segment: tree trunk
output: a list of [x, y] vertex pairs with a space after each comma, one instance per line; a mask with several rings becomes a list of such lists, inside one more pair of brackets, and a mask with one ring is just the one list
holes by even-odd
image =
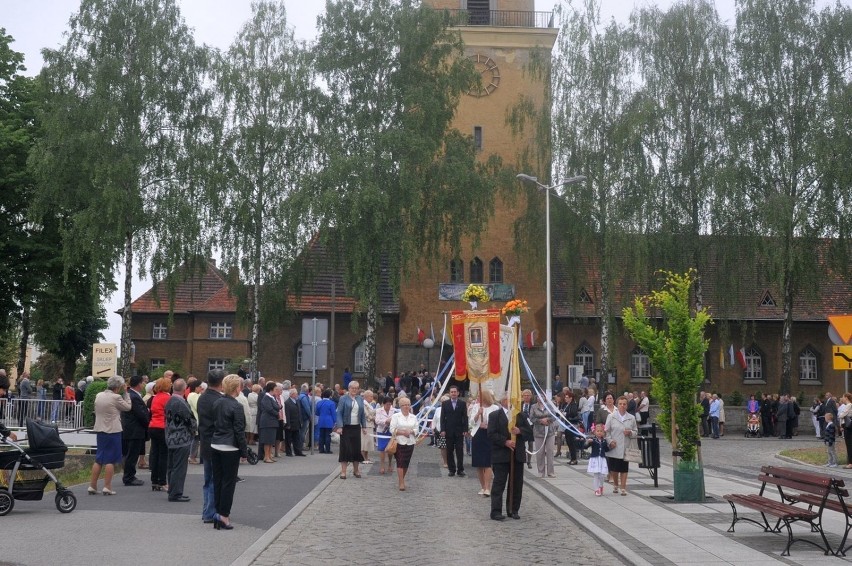
[[25, 366], [30, 330], [30, 306], [28, 302], [24, 300], [21, 321], [21, 338], [19, 344], [19, 350], [17, 364], [17, 375], [19, 381], [24, 371]]
[[377, 321], [377, 308], [373, 302], [367, 307], [366, 326], [365, 349], [364, 369], [365, 383], [374, 383], [376, 379], [376, 343]]
[[605, 267], [601, 269], [601, 344], [600, 361], [601, 379], [597, 386], [599, 391], [604, 391], [608, 382], [608, 363], [610, 356], [610, 327], [611, 321], [610, 316], [611, 312], [608, 280], [609, 274]]
[[792, 337], [793, 315], [793, 275], [789, 272], [791, 268], [788, 264], [787, 271], [784, 276], [784, 319], [782, 335], [782, 370], [780, 388], [780, 392], [784, 394], [789, 394], [791, 390], [792, 356]]
[[131, 310], [132, 294], [133, 247], [133, 237], [132, 232], [128, 231], [125, 235], [125, 250], [124, 267], [125, 271], [124, 292], [124, 305], [122, 313], [121, 342], [121, 356], [119, 366], [119, 374], [126, 378], [131, 377], [131, 365], [130, 361], [131, 347], [131, 330], [132, 314]]

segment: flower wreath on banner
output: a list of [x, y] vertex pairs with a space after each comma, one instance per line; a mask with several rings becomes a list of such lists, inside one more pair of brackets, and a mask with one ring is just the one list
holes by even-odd
[[489, 294], [483, 286], [474, 284], [470, 284], [461, 295], [461, 300], [469, 302], [472, 309], [476, 311], [480, 302], [485, 303], [490, 300]]
[[513, 326], [520, 323], [520, 315], [529, 311], [527, 300], [515, 299], [508, 302], [507, 302], [501, 310], [502, 314], [507, 317], [509, 326]]

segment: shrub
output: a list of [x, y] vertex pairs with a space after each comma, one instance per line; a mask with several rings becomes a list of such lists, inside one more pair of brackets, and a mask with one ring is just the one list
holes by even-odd
[[96, 395], [102, 391], [107, 390], [107, 381], [102, 379], [96, 379], [86, 387], [83, 403], [84, 426], [87, 428], [92, 428], [95, 423], [95, 417], [94, 404]]
[[729, 406], [739, 407], [744, 405], [745, 398], [744, 395], [737, 390], [735, 390], [725, 399], [725, 403]]

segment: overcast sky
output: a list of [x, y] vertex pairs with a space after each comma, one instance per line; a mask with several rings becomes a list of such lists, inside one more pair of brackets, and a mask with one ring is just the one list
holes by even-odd
[[[46, 47], [55, 48], [61, 45], [70, 15], [78, 9], [80, 0], [0, 0], [0, 26], [15, 39], [11, 49], [25, 54], [27, 74], [36, 75], [42, 66], [41, 49]], [[178, 0], [184, 17], [188, 25], [195, 30], [196, 41], [222, 49], [227, 49], [240, 26], [250, 17], [250, 0]], [[316, 37], [316, 17], [324, 10], [325, 0], [284, 0], [290, 25], [294, 28], [297, 39], [310, 40]], [[603, 0], [602, 12], [605, 18], [613, 17], [625, 23], [634, 7], [642, 7], [656, 4], [664, 8], [672, 4], [672, 0]], [[104, 332], [107, 342], [120, 342], [120, 317], [113, 312], [123, 303], [123, 291], [113, 293], [106, 307], [109, 326]], [[732, 25], [734, 21], [734, 0], [716, 0], [715, 4], [722, 20]], [[137, 298], [150, 287], [150, 282], [134, 280], [133, 299]], [[536, 10], [549, 11], [557, 3], [553, 0], [536, 0]], [[818, 0], [818, 5], [826, 5], [830, 0]], [[121, 272], [116, 278], [118, 282], [124, 281]], [[842, 4], [849, 4], [852, 0], [842, 0]]]

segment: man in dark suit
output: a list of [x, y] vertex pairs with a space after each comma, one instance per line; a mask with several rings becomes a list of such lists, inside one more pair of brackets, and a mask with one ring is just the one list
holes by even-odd
[[301, 418], [298, 399], [298, 390], [292, 387], [289, 391], [289, 396], [284, 403], [285, 419], [285, 447], [287, 456], [305, 456], [302, 449], [300, 437], [301, 423]]
[[[501, 410], [494, 411], [489, 417], [487, 432], [492, 451], [491, 458], [493, 474], [493, 480], [491, 492], [491, 519], [501, 521], [505, 519], [502, 513], [502, 496], [508, 480], [511, 475], [511, 501], [508, 492], [506, 498], [506, 515], [520, 520], [519, 512], [522, 496], [525, 457], [524, 442], [533, 440], [533, 430], [527, 417], [522, 413], [518, 414], [515, 427], [509, 430], [508, 407], [508, 398], [504, 397], [501, 401]], [[513, 474], [510, 474], [512, 470], [512, 460], [514, 460]], [[515, 434], [516, 440], [512, 439]]]
[[468, 433], [468, 420], [466, 403], [459, 399], [459, 389], [454, 384], [450, 389], [450, 400], [444, 401], [441, 406], [441, 436], [446, 438], [447, 463], [450, 477], [456, 476], [465, 477], [464, 466], [464, 438]]
[[[529, 389], [525, 389], [522, 394], [521, 412], [525, 419], [529, 420], [530, 411], [533, 405], [532, 398], [532, 393]], [[531, 454], [534, 451], [534, 440], [531, 436], [526, 447]], [[531, 455], [527, 453], [526, 458], [526, 463], [528, 468], [532, 469], [531, 460]]]
[[222, 396], [222, 382], [225, 374], [220, 370], [213, 370], [208, 373], [207, 379], [208, 387], [200, 396], [197, 403], [198, 423], [198, 428], [200, 443], [200, 451], [203, 462], [204, 476], [202, 518], [205, 523], [212, 523], [216, 514], [212, 466], [212, 450], [211, 443], [214, 431], [214, 422], [215, 418], [214, 405]]
[[143, 486], [144, 481], [136, 478], [136, 465], [139, 457], [144, 451], [147, 428], [150, 420], [150, 414], [142, 398], [143, 379], [141, 375], [136, 375], [130, 378], [128, 393], [131, 403], [131, 409], [121, 413], [124, 462], [123, 467], [123, 482], [125, 486]]

